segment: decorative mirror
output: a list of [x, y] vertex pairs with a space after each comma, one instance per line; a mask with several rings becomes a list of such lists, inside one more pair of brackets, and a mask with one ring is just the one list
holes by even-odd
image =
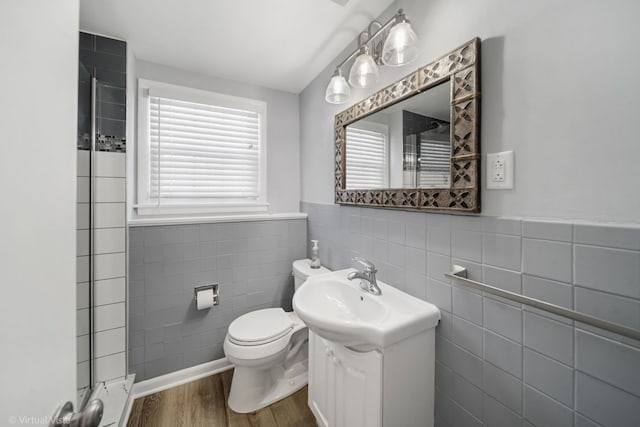
[[335, 120], [335, 202], [341, 204], [403, 209], [476, 213], [480, 212], [479, 170], [480, 164], [480, 38], [474, 39], [336, 115]]

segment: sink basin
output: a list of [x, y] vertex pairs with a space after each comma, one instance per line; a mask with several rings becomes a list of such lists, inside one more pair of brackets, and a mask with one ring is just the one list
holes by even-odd
[[349, 281], [346, 276], [354, 269], [346, 269], [311, 277], [294, 293], [293, 306], [295, 311], [311, 330], [326, 339], [359, 351], [367, 351], [388, 347], [413, 335], [436, 326], [440, 318], [440, 313], [437, 306], [411, 296], [382, 282], [377, 282], [383, 293], [378, 296], [370, 294], [359, 287], [360, 279]]

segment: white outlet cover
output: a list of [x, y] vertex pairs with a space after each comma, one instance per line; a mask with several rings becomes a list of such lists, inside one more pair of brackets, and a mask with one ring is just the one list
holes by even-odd
[[514, 154], [512, 150], [503, 152], [487, 154], [486, 161], [486, 189], [514, 189]]

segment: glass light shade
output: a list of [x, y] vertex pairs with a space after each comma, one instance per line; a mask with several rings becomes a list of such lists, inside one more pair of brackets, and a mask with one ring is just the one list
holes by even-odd
[[396, 24], [392, 27], [387, 37], [383, 46], [382, 56], [382, 60], [385, 65], [392, 66], [400, 66], [409, 63], [417, 58], [418, 52], [417, 43], [418, 37], [407, 20]]
[[347, 82], [341, 73], [336, 73], [331, 79], [326, 89], [325, 96], [325, 100], [330, 103], [337, 104], [343, 103], [347, 101], [350, 96], [350, 88]]
[[365, 50], [357, 56], [351, 68], [348, 80], [352, 87], [364, 88], [369, 86], [377, 80], [379, 72], [378, 71], [378, 67], [374, 60], [367, 50]]

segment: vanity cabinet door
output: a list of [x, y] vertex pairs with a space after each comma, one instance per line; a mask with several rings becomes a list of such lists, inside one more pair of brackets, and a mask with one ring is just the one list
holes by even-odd
[[319, 427], [335, 427], [335, 413], [336, 397], [335, 390], [336, 386], [335, 381], [335, 369], [336, 365], [333, 362], [334, 344], [326, 341], [311, 331], [309, 331], [309, 340], [308, 395], [308, 404], [317, 421]]
[[331, 358], [335, 368], [335, 379], [336, 427], [382, 427], [382, 354], [376, 351], [361, 353], [350, 350], [342, 346], [335, 345], [334, 354]]

